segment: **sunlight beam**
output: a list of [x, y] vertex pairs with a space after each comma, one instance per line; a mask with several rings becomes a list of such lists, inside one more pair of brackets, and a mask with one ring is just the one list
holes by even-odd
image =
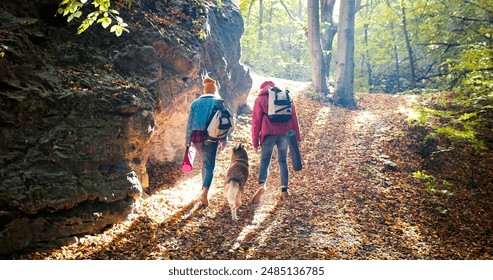
[[[249, 234], [258, 230], [263, 223], [271, 214], [278, 205], [278, 200], [274, 196], [274, 194], [267, 191], [264, 195], [263, 199], [260, 205], [258, 205], [256, 209], [252, 220], [252, 224], [246, 225], [238, 235], [235, 242], [230, 250], [233, 251], [239, 248], [244, 240]], [[268, 230], [274, 226], [272, 225], [265, 230], [259, 233], [261, 235], [256, 239], [259, 240], [258, 244], [261, 244], [269, 235], [270, 230]]]

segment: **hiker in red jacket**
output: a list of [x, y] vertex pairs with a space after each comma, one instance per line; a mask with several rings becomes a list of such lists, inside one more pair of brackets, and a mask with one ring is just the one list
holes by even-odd
[[267, 190], [267, 183], [269, 167], [274, 147], [277, 147], [278, 157], [278, 162], [280, 170], [280, 177], [282, 195], [282, 199], [287, 199], [290, 194], [288, 190], [288, 186], [289, 174], [287, 160], [287, 155], [289, 143], [289, 138], [285, 135], [290, 129], [295, 131], [298, 143], [301, 139], [294, 101], [291, 106], [292, 114], [291, 119], [285, 122], [276, 122], [272, 121], [267, 117], [268, 109], [268, 88], [273, 88], [278, 89], [272, 81], [265, 81], [260, 87], [260, 91], [255, 101], [252, 114], [252, 143], [255, 150], [258, 154], [258, 147], [261, 146], [261, 158], [258, 177], [259, 187], [252, 199], [252, 203], [258, 203], [262, 195]]

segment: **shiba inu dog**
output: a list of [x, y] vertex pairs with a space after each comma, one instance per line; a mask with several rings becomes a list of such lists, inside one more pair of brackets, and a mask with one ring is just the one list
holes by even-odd
[[224, 188], [224, 196], [228, 202], [231, 209], [232, 219], [233, 221], [237, 221], [237, 216], [236, 212], [242, 202], [242, 194], [243, 188], [247, 180], [249, 173], [249, 168], [248, 155], [246, 150], [241, 143], [238, 146], [233, 148], [230, 164], [227, 171]]

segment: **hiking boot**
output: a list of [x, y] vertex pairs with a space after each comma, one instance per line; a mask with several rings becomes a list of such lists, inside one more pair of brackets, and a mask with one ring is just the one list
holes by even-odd
[[258, 189], [252, 198], [252, 203], [255, 204], [259, 203], [260, 201], [261, 196], [265, 193], [265, 187], [263, 186], [259, 187]]

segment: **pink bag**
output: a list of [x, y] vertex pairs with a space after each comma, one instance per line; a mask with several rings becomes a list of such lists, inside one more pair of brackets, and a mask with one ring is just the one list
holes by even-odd
[[190, 146], [188, 146], [185, 151], [185, 153], [181, 168], [183, 172], [188, 173], [192, 171], [194, 159], [196, 154], [196, 151], [194, 147]]

